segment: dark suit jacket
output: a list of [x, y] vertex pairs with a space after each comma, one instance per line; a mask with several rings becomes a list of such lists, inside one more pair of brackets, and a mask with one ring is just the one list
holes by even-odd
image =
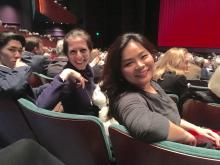
[[40, 73], [46, 75], [47, 73], [47, 69], [50, 62], [48, 58], [46, 56], [40, 55], [36, 55], [30, 52], [24, 51], [22, 55], [22, 56], [21, 60], [28, 65], [32, 67], [32, 71], [35, 72]]
[[31, 70], [29, 66], [28, 67], [24, 66], [25, 67], [20, 67], [13, 69], [4, 66], [0, 66], [0, 99], [13, 98], [17, 98], [22, 97], [23, 94], [27, 92], [29, 96], [30, 95], [33, 96], [33, 95], [32, 91], [28, 88], [29, 86], [27, 82], [27, 80], [31, 73]]
[[33, 90], [29, 85], [27, 81], [31, 73], [32, 73], [31, 70], [30, 66], [16, 67], [18, 68], [13, 69], [0, 65], [0, 100], [3, 99], [17, 99], [23, 97], [28, 99], [32, 101], [35, 101], [35, 99], [41, 92], [44, 88], [48, 86], [48, 84], [46, 84], [37, 88], [33, 88]]
[[52, 61], [50, 63], [48, 66], [47, 71], [47, 76], [52, 77], [54, 77], [62, 71], [64, 67], [67, 63], [68, 60], [66, 56], [59, 56]]

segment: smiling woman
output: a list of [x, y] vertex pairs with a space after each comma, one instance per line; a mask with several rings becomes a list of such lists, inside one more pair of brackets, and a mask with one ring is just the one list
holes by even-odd
[[110, 113], [120, 124], [124, 125], [133, 136], [147, 142], [153, 142], [167, 140], [179, 142], [187, 144], [196, 145], [196, 138], [190, 133], [187, 131], [193, 131], [215, 142], [217, 146], [220, 146], [220, 139], [218, 135], [212, 131], [208, 129], [201, 128], [186, 121], [181, 119], [176, 105], [174, 102], [163, 90], [156, 82], [152, 81], [154, 64], [153, 58], [151, 54], [151, 49], [148, 47], [146, 38], [140, 34], [132, 33], [127, 33], [118, 37], [109, 48], [107, 59], [104, 69], [102, 90], [106, 92], [109, 98]]
[[146, 89], [150, 87], [150, 81], [152, 77], [153, 67], [154, 61], [152, 56], [148, 50], [146, 49], [140, 44], [136, 42], [131, 40], [128, 44], [126, 48], [122, 51], [122, 73], [125, 79], [132, 84], [133, 84], [143, 89]]
[[67, 64], [62, 72], [54, 78], [54, 80], [50, 84], [41, 94], [38, 98], [36, 104], [41, 107], [48, 109], [53, 109], [56, 104], [61, 100], [64, 110], [64, 112], [85, 115], [91, 115], [98, 116], [98, 109], [93, 107], [92, 100], [92, 95], [95, 88], [94, 80], [94, 76], [90, 66], [88, 64], [90, 59], [92, 47], [92, 43], [90, 35], [85, 31], [81, 29], [75, 29], [66, 34], [64, 41], [64, 54], [67, 56], [68, 60]]

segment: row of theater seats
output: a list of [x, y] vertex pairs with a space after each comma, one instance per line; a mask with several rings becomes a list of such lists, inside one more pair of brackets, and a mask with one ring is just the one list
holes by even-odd
[[[219, 130], [220, 132], [220, 104], [216, 103], [208, 103], [192, 98], [188, 99], [183, 103], [183, 105], [181, 111], [181, 117], [187, 121], [188, 121], [196, 125], [203, 127], [210, 128], [214, 130]], [[177, 105], [179, 101], [179, 97], [177, 95], [173, 94], [168, 94], [173, 100]], [[203, 89], [202, 86], [200, 90], [204, 90], [204, 87]]]
[[193, 99], [189, 99], [183, 104], [182, 113], [182, 118], [190, 122], [203, 127], [209, 128], [220, 131], [220, 104], [212, 103], [207, 103], [197, 100]]
[[0, 114], [0, 121], [1, 125], [0, 130], [0, 136], [1, 146], [3, 147], [20, 139], [25, 138], [30, 138], [36, 141], [46, 148], [50, 152], [67, 165], [106, 165], [110, 164], [113, 160], [110, 148], [109, 140], [105, 135], [104, 127], [99, 119], [95, 117], [91, 116], [85, 116], [61, 113], [51, 111], [39, 108], [29, 101], [25, 99], [19, 99], [17, 104], [12, 101], [1, 101], [0, 104], [1, 109]]
[[[0, 130], [0, 135], [2, 146], [12, 143], [17, 140], [23, 138], [30, 138], [35, 140], [45, 147], [49, 152], [53, 154], [67, 165], [109, 165], [113, 164], [122, 165], [134, 165], [151, 164], [158, 165], [167, 164], [172, 165], [176, 164], [181, 165], [190, 164], [188, 165], [202, 164], [211, 165], [220, 164], [220, 151], [186, 145], [173, 142], [166, 141], [150, 144], [145, 143], [131, 137], [125, 128], [120, 125], [112, 125], [109, 129], [109, 137], [106, 136], [102, 122], [98, 118], [91, 116], [84, 116], [72, 114], [59, 113], [39, 108], [29, 101], [24, 99], [19, 99], [17, 104], [11, 101], [2, 101], [0, 104], [1, 109], [0, 114], [0, 121], [1, 125]], [[113, 155], [112, 153], [111, 146], [113, 149]]]

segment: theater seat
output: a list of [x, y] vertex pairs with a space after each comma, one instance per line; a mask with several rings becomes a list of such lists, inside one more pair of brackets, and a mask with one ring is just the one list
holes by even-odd
[[35, 72], [32, 73], [37, 77], [39, 77], [40, 81], [41, 79], [42, 84], [45, 84], [50, 82], [54, 79], [53, 78], [46, 76], [46, 75]]
[[178, 106], [179, 100], [179, 99], [178, 95], [174, 94], [168, 94], [168, 95]]
[[59, 159], [67, 165], [71, 165], [75, 164], [80, 165], [106, 165], [110, 164], [113, 159], [112, 158], [109, 142], [105, 135], [104, 127], [99, 119], [93, 116], [85, 116], [80, 115], [68, 114], [57, 112], [50, 111], [43, 109], [39, 108], [32, 103], [27, 100], [23, 99], [19, 99], [18, 101], [22, 109], [38, 139], [40, 144], [46, 148], [49, 152], [53, 154]]
[[47, 76], [42, 74], [36, 73], [38, 72], [33, 72], [30, 77], [29, 76], [28, 82], [31, 87], [38, 87], [44, 84], [51, 82], [53, 79], [53, 78]]
[[36, 139], [23, 113], [17, 103], [17, 102], [11, 99], [0, 100], [0, 143], [0, 147], [3, 147], [15, 142], [20, 139], [25, 138]]
[[169, 141], [164, 141], [156, 143], [149, 144], [136, 139], [130, 136], [124, 126], [118, 125], [110, 125], [109, 130], [110, 138], [115, 156], [117, 164], [118, 165], [175, 165], [216, 165], [220, 164], [220, 150], [215, 150], [198, 147], [191, 146], [173, 142]]
[[182, 114], [183, 119], [187, 120], [188, 121], [197, 125], [209, 128], [220, 131], [220, 104], [212, 103], [207, 103], [192, 99], [188, 99], [183, 105]]

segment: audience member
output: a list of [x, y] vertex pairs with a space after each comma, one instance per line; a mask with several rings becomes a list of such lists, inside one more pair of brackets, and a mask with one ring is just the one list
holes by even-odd
[[204, 59], [203, 64], [201, 70], [201, 80], [209, 80], [210, 76], [209, 70], [208, 70], [210, 63], [208, 59]]
[[154, 78], [165, 91], [167, 93], [175, 94], [179, 96], [181, 98], [186, 91], [187, 89], [187, 80], [185, 76], [185, 75], [188, 70], [188, 53], [187, 49], [183, 48], [177, 48], [175, 47], [170, 49], [165, 52], [163, 57], [162, 57], [155, 63]]
[[193, 99], [208, 103], [216, 103], [220, 104], [220, 83], [219, 79], [220, 75], [220, 67], [218, 67], [212, 75], [209, 81], [208, 82], [208, 86], [207, 90], [200, 90], [199, 88], [197, 89], [191, 90], [191, 92], [189, 93]]
[[218, 55], [219, 56], [215, 56], [212, 62], [213, 70], [215, 71], [218, 67], [220, 64], [220, 56]]
[[200, 68], [197, 64], [196, 66], [193, 55], [190, 53], [188, 53], [189, 61], [188, 70], [185, 74], [185, 75], [188, 81], [189, 80], [200, 80], [201, 74], [201, 66]]
[[[212, 92], [213, 93], [218, 97], [218, 101], [220, 98], [220, 66], [219, 66], [212, 75], [208, 83], [208, 87]], [[220, 104], [220, 101], [219, 102]]]
[[44, 90], [38, 98], [37, 105], [43, 108], [51, 109], [61, 100], [64, 110], [64, 112], [69, 113], [91, 115], [98, 116], [98, 108], [92, 104], [92, 95], [95, 88], [94, 80], [94, 76], [91, 68], [88, 63], [89, 63], [90, 55], [92, 48], [92, 43], [90, 35], [82, 29], [75, 29], [66, 34], [64, 41], [64, 53], [68, 58], [67, 64], [62, 72], [54, 78], [54, 80], [50, 83], [49, 87]]
[[93, 48], [91, 52], [90, 65], [91, 67], [95, 66], [100, 60], [100, 54], [102, 53], [99, 49], [95, 48], [94, 49]]
[[93, 61], [92, 59], [89, 65], [91, 66], [94, 73], [94, 81], [97, 85], [101, 80], [102, 78], [102, 74], [104, 66], [104, 61], [107, 53], [106, 51], [102, 52], [101, 50], [97, 49], [93, 49], [92, 51]]
[[22, 97], [28, 98], [29, 99], [33, 101], [35, 98], [40, 92], [44, 86], [37, 88], [33, 90], [31, 88], [28, 84], [27, 81], [31, 73], [31, 68], [21, 61], [21, 56], [23, 49], [25, 46], [25, 39], [23, 36], [10, 32], [2, 32], [4, 33], [0, 33], [0, 99], [16, 99]]
[[[114, 43], [110, 46], [104, 69], [102, 90], [105, 91], [109, 99], [110, 114], [118, 120], [120, 124], [124, 125], [132, 135], [145, 141], [152, 142], [167, 140], [179, 142], [187, 144], [195, 145], [196, 141], [195, 137], [187, 131], [193, 131], [210, 139], [215, 142], [217, 146], [220, 146], [219, 142], [220, 140], [219, 136], [209, 129], [196, 126], [180, 118], [176, 105], [173, 101], [162, 89], [156, 82], [152, 81], [154, 66], [154, 61], [151, 54], [151, 50], [148, 46], [145, 38], [141, 35], [133, 33], [127, 33], [117, 38]], [[188, 52], [184, 49], [180, 50], [184, 52]], [[181, 66], [185, 68], [185, 64]]]
[[61, 72], [66, 64], [67, 64], [68, 59], [67, 56], [64, 55], [63, 50], [63, 39], [57, 41], [56, 49], [56, 53], [58, 56], [52, 60], [48, 66], [47, 72], [47, 76], [51, 77], [55, 77], [57, 74], [61, 73]]
[[195, 64], [201, 68], [203, 67], [204, 59], [204, 58], [197, 55], [197, 56], [194, 57], [194, 60]]
[[43, 50], [43, 44], [41, 39], [33, 36], [31, 37], [27, 37], [26, 39], [26, 43], [25, 50], [22, 55], [22, 61], [26, 63], [28, 65], [32, 67], [32, 71], [35, 72], [39, 73], [44, 74], [46, 75], [47, 71], [47, 66], [48, 68], [49, 61], [48, 57], [44, 56], [43, 55], [44, 51]]

